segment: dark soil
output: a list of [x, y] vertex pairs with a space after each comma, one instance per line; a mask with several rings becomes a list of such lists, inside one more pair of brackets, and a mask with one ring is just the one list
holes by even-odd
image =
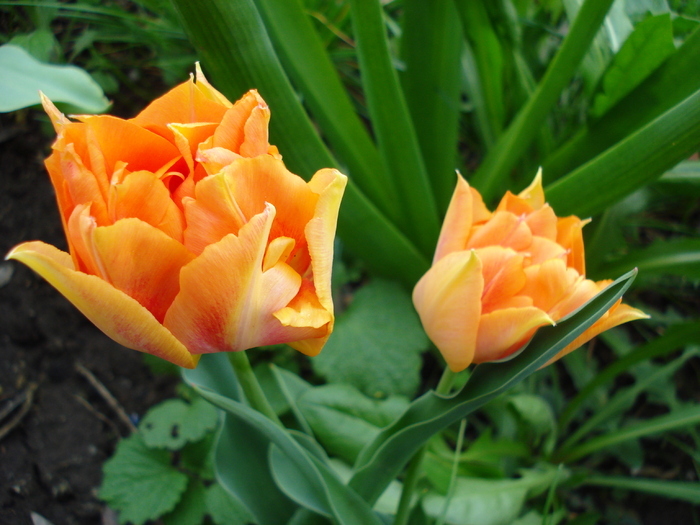
[[[0, 265], [0, 525], [32, 524], [31, 513], [37, 513], [56, 525], [111, 523], [113, 519], [97, 496], [101, 480], [101, 464], [111, 455], [120, 436], [129, 435], [129, 428], [114, 408], [119, 407], [136, 420], [152, 405], [174, 394], [175, 377], [154, 377], [144, 364], [140, 353], [119, 346], [98, 330], [55, 290], [24, 266], [13, 261], [2, 261]], [[0, 117], [0, 254], [5, 255], [15, 244], [30, 240], [41, 240], [65, 250], [66, 246], [52, 188], [43, 165], [53, 134], [42, 128], [40, 113], [21, 112]], [[88, 378], [92, 374], [117, 400], [111, 406]], [[18, 405], [8, 415], [3, 414], [14, 405]]]

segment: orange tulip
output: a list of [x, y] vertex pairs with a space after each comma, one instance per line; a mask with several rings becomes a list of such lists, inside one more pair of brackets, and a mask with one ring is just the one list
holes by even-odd
[[[512, 354], [525, 345], [539, 327], [553, 324], [582, 305], [606, 287], [611, 281], [594, 282], [585, 278], [585, 267], [582, 228], [588, 221], [572, 216], [558, 219], [545, 200], [539, 172], [532, 184], [517, 196], [508, 192], [493, 213], [487, 209], [479, 193], [460, 176], [442, 228], [431, 269], [423, 276], [414, 289], [413, 300], [427, 334], [441, 352], [451, 370], [457, 373], [471, 364], [499, 360]], [[577, 348], [601, 332], [625, 322], [648, 317], [642, 312], [618, 301], [603, 317], [557, 355], [557, 359]]]
[[251, 91], [233, 105], [214, 89], [197, 69], [197, 77], [177, 87], [152, 103], [134, 119], [124, 120], [109, 116], [77, 116], [77, 123], [67, 119], [45, 98], [44, 106], [59, 134], [46, 164], [53, 183], [70, 250], [70, 255], [42, 242], [28, 242], [15, 247], [6, 257], [25, 263], [54, 286], [106, 334], [126, 347], [157, 355], [183, 367], [194, 368], [201, 353], [244, 350], [259, 345], [287, 343], [309, 356], [319, 353], [332, 330], [334, 318], [330, 284], [335, 228], [346, 177], [334, 169], [319, 170], [308, 183], [286, 169], [275, 147], [268, 144], [269, 109], [257, 92]]

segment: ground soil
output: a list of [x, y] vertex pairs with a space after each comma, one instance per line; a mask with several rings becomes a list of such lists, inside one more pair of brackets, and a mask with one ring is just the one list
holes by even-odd
[[[111, 455], [120, 436], [126, 436], [131, 431], [114, 409], [119, 406], [136, 421], [153, 404], [172, 395], [176, 378], [154, 376], [144, 364], [141, 354], [121, 347], [102, 334], [54, 289], [21, 264], [5, 260], [0, 265], [0, 429], [0, 525], [23, 525], [32, 523], [31, 512], [37, 513], [56, 525], [78, 525], [116, 523], [97, 496], [103, 462]], [[42, 240], [65, 250], [65, 242], [52, 188], [43, 165], [52, 137], [38, 120], [44, 118], [33, 111], [0, 116], [0, 254], [4, 255], [14, 245], [27, 240]], [[92, 375], [114, 396], [116, 404], [110, 405], [89, 379]], [[16, 404], [16, 408], [4, 417], [2, 411]]]

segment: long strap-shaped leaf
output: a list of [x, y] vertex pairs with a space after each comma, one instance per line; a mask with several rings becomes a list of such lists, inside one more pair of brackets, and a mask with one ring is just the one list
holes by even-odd
[[[562, 90], [570, 80], [588, 49], [613, 1], [614, 0], [585, 0], [571, 26], [570, 30], [539, 84], [535, 92], [491, 150], [470, 182], [481, 191], [487, 201], [491, 200], [503, 185], [508, 175], [537, 134], [537, 131], [558, 99]], [[456, 0], [458, 7], [470, 0]]]
[[[274, 525], [287, 522], [296, 509], [295, 505], [278, 488], [269, 471], [268, 462], [269, 439], [262, 433], [247, 421], [226, 414], [216, 440], [216, 475], [222, 486], [240, 500], [261, 525]], [[190, 385], [215, 391], [231, 399], [241, 399], [238, 382], [225, 353], [203, 355], [195, 370], [183, 370], [183, 377]], [[264, 499], [259, 496], [265, 494]]]
[[388, 47], [382, 8], [379, 0], [350, 0], [351, 10], [364, 91], [378, 144], [386, 164], [396, 181], [400, 199], [408, 220], [402, 228], [426, 255], [432, 255], [439, 231], [438, 213], [416, 136]]
[[[338, 166], [313, 127], [278, 60], [258, 12], [252, 0], [171, 0], [181, 15], [183, 25], [217, 86], [233, 100], [248, 89], [257, 88], [272, 108], [271, 130], [274, 143], [278, 144], [287, 164], [295, 172], [307, 177], [320, 168]], [[373, 205], [351, 180], [347, 188], [340, 214], [338, 231], [349, 249], [364, 260], [370, 269], [402, 281], [406, 286], [412, 286], [429, 266], [428, 258]]]
[[256, 0], [274, 44], [287, 71], [298, 89], [303, 93], [306, 102], [341, 162], [347, 165], [351, 176], [366, 195], [396, 224], [400, 223], [401, 214], [395, 183], [384, 166], [379, 152], [359, 118], [348, 96], [316, 30], [311, 23], [300, 0]]
[[700, 88], [700, 69], [697, 65], [700, 54], [700, 27], [697, 27], [676, 52], [649, 77], [605, 114], [602, 118], [590, 123], [548, 158], [542, 166], [547, 180], [552, 181], [570, 172], [623, 139], [627, 136], [685, 99]]
[[[381, 521], [364, 500], [346, 485], [342, 483], [335, 473], [327, 465], [291, 436], [289, 432], [255, 410], [233, 399], [225, 397], [206, 388], [206, 385], [193, 384], [198, 392], [208, 400], [226, 412], [234, 419], [255, 430], [262, 436], [265, 444], [272, 443], [268, 463], [275, 478], [285, 492], [302, 506], [334, 518], [339, 525], [382, 525]], [[268, 506], [267, 493], [258, 493], [258, 499]], [[240, 465], [229, 464], [228, 468], [240, 468]], [[275, 522], [281, 525], [286, 520]]]
[[356, 471], [349, 484], [369, 502], [373, 503], [413, 455], [431, 436], [475, 410], [536, 371], [604, 314], [622, 295], [628, 288], [636, 274], [635, 270], [624, 275], [566, 319], [562, 320], [554, 327], [540, 328], [523, 352], [507, 362], [482, 364], [476, 367], [469, 381], [460, 392], [451, 397], [442, 397], [431, 391], [414, 401], [404, 415], [384, 430], [361, 453], [356, 464]]
[[688, 98], [597, 157], [546, 188], [547, 200], [558, 212], [587, 216], [594, 215], [637, 189], [642, 185], [653, 180], [695, 151], [700, 144], [700, 89]]
[[403, 0], [403, 29], [401, 41], [402, 57], [406, 69], [400, 75], [403, 89], [430, 180], [439, 209], [444, 213], [454, 189], [460, 107], [460, 62], [462, 35], [453, 0]]

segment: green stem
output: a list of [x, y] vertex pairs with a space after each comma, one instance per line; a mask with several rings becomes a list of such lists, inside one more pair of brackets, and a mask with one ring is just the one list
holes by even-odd
[[[416, 487], [422, 471], [422, 465], [427, 449], [427, 445], [423, 445], [413, 457], [409, 463], [403, 485], [403, 488], [394, 522], [394, 525], [406, 525], [410, 515], [412, 497]], [[448, 395], [457, 374], [446, 367], [443, 372], [435, 392], [442, 395]]]
[[284, 427], [277, 415], [269, 403], [253, 371], [249, 360], [245, 351], [228, 352], [229, 359], [234, 369], [236, 376], [247, 399], [251, 407], [261, 413], [280, 426]]

